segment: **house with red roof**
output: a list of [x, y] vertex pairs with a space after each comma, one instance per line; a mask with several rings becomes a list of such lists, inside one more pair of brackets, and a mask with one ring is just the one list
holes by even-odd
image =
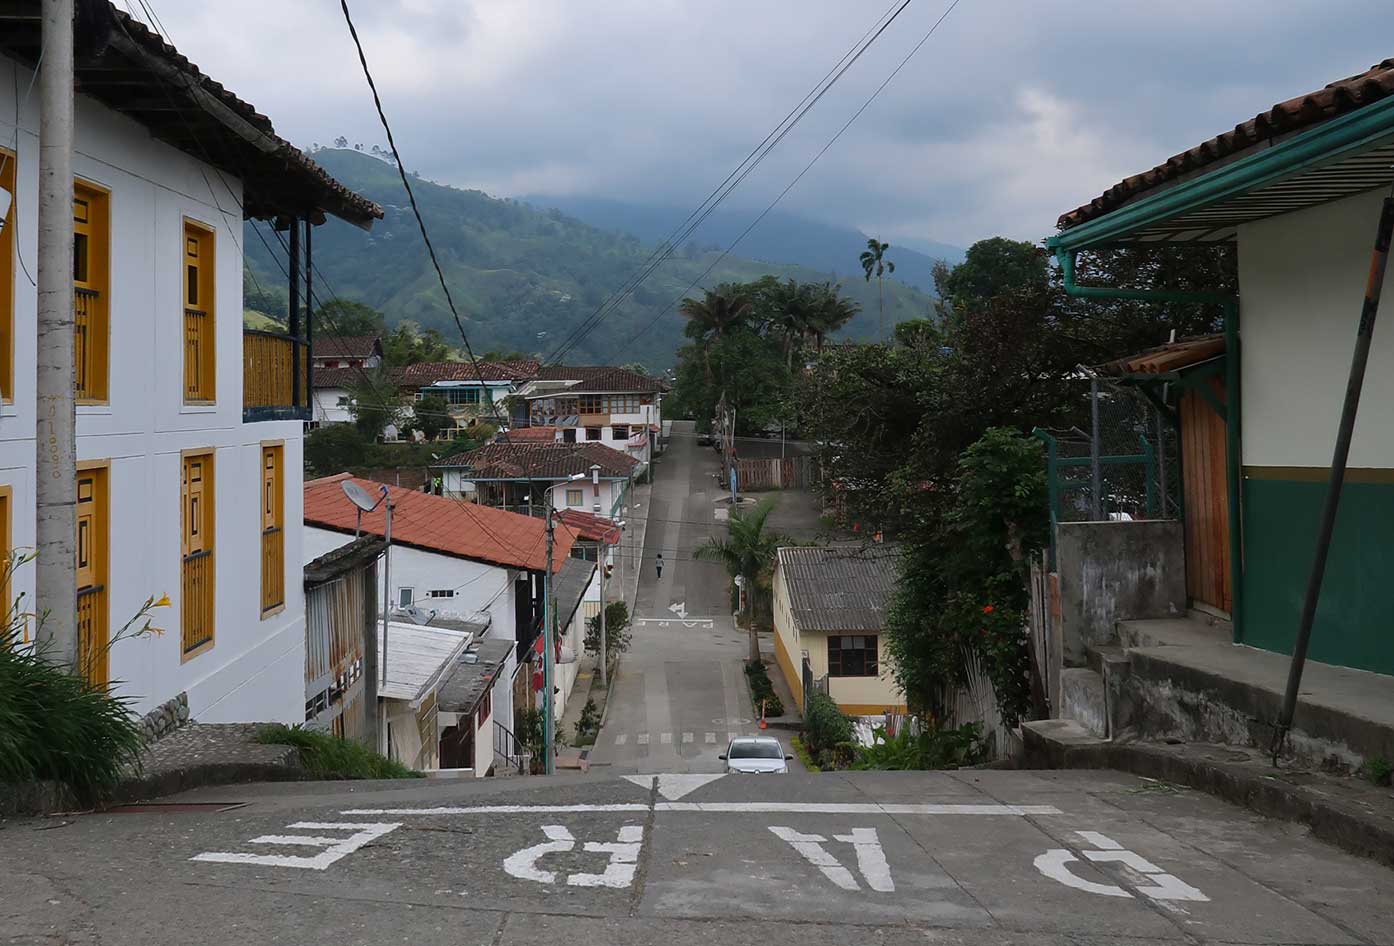
[[[383, 589], [383, 568], [379, 567], [378, 602], [385, 592], [399, 621], [458, 622], [469, 625], [478, 641], [513, 641], [515, 651], [503, 671], [494, 712], [501, 724], [511, 726], [515, 701], [521, 706], [530, 678], [524, 671], [543, 622], [543, 577], [547, 571], [546, 523], [543, 519], [354, 477], [346, 473], [307, 481], [304, 487], [304, 559], [306, 563], [363, 535], [386, 536], [385, 504], [391, 502], [390, 587]], [[553, 528], [552, 575], [559, 576], [581, 532], [562, 521]], [[381, 502], [375, 510], [361, 513], [343, 492], [344, 483], [353, 483]]]
[[623, 516], [632, 479], [641, 469], [640, 461], [628, 454], [599, 443], [517, 442], [507, 439], [449, 457], [432, 468], [440, 471], [443, 495], [529, 515], [542, 515], [546, 508], [583, 511], [614, 521]]
[[662, 380], [625, 369], [606, 366], [574, 366], [555, 365], [541, 367], [530, 381], [520, 387], [515, 396], [517, 425], [560, 427], [563, 442], [596, 443], [627, 453], [644, 465], [651, 462], [662, 423], [661, 404], [668, 387]]

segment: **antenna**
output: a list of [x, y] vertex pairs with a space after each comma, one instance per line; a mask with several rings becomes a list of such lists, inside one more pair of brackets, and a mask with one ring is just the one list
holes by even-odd
[[383, 495], [376, 500], [365, 490], [356, 483], [349, 480], [345, 480], [340, 483], [341, 489], [348, 499], [361, 511], [372, 512], [382, 500], [386, 495], [385, 489]]

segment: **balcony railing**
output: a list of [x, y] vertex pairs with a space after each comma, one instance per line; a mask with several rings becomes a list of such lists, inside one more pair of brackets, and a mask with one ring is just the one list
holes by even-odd
[[213, 401], [214, 395], [212, 369], [213, 325], [208, 313], [197, 308], [185, 307], [185, 336], [184, 375], [186, 401]]
[[284, 531], [278, 527], [272, 527], [262, 531], [261, 584], [261, 607], [263, 614], [284, 604], [285, 571], [284, 564]]
[[212, 642], [214, 631], [214, 581], [213, 556], [211, 550], [202, 550], [184, 556], [182, 564], [181, 631], [182, 654], [188, 654]]
[[243, 330], [244, 392], [243, 420], [248, 421], [285, 419], [310, 420], [309, 348], [302, 340], [299, 344], [299, 382], [297, 386], [293, 368], [296, 339], [288, 335], [254, 330]]
[[74, 287], [74, 311], [75, 329], [74, 348], [75, 370], [75, 395], [78, 399], [99, 400], [106, 396], [102, 381], [104, 360], [103, 355], [105, 340], [102, 336], [101, 303], [100, 294], [96, 291], [79, 287]]
[[79, 590], [77, 594], [78, 664], [81, 674], [92, 686], [105, 688], [109, 683], [107, 616], [106, 596], [104, 586], [100, 585]]

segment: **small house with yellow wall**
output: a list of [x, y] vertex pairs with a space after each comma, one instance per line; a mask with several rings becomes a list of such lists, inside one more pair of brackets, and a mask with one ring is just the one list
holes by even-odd
[[856, 716], [905, 711], [905, 697], [896, 683], [884, 636], [885, 616], [891, 601], [896, 573], [894, 546], [869, 547], [787, 547], [778, 549], [773, 580], [774, 645], [777, 661], [801, 710], [807, 693], [816, 688], [829, 694], [844, 712]]

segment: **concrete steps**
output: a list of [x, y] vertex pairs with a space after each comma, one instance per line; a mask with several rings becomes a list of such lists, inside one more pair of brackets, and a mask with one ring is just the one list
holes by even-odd
[[1063, 720], [1076, 724], [1084, 731], [1101, 738], [1108, 736], [1108, 718], [1104, 682], [1101, 673], [1089, 668], [1065, 668], [1060, 675], [1061, 701], [1060, 714]]

